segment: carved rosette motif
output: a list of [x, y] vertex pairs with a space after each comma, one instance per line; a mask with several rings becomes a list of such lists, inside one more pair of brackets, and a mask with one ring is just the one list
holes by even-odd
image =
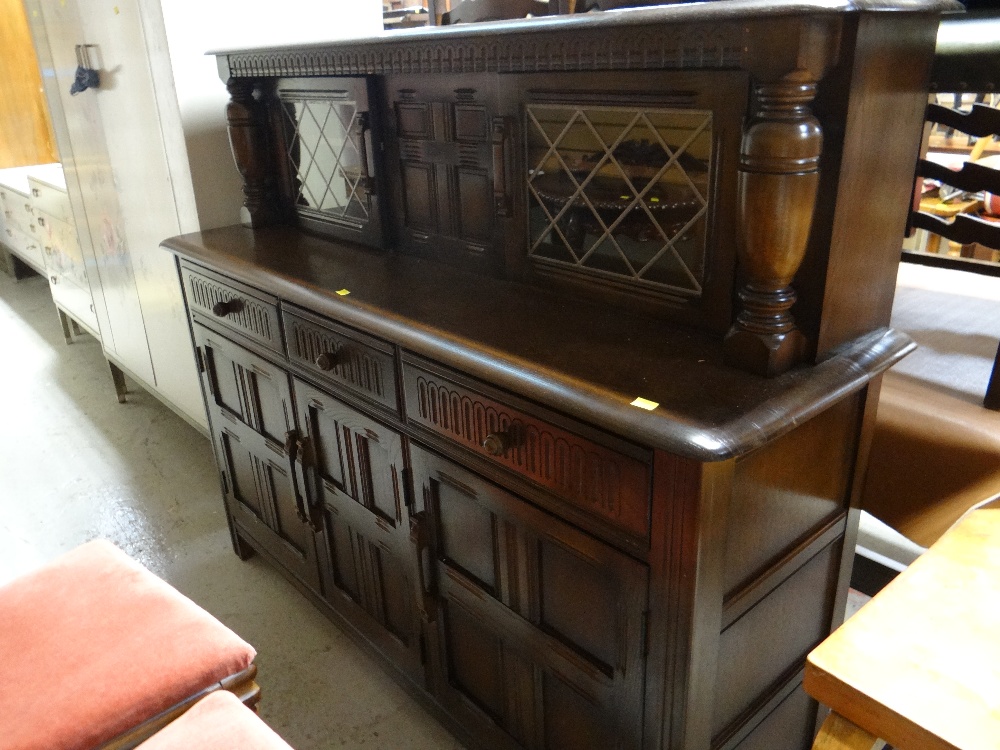
[[817, 196], [822, 137], [820, 124], [808, 108], [816, 93], [815, 80], [801, 80], [807, 76], [793, 73], [780, 81], [754, 84], [756, 108], [743, 135], [738, 190], [738, 256], [746, 281], [739, 291], [740, 311], [724, 342], [727, 363], [766, 376], [774, 376], [787, 370], [803, 358], [807, 344], [790, 311], [797, 297], [791, 283], [804, 258]]
[[274, 171], [266, 161], [268, 136], [266, 111], [261, 101], [262, 93], [259, 82], [250, 79], [230, 78], [226, 85], [231, 98], [226, 110], [230, 144], [235, 163], [244, 183], [243, 188], [245, 200], [241, 215], [242, 223], [253, 228], [275, 224], [281, 216], [273, 178]]

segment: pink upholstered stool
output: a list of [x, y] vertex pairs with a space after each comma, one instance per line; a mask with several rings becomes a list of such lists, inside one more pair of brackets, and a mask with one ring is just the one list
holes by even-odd
[[81, 546], [47, 565], [0, 588], [0, 750], [88, 750], [99, 747], [120, 749], [134, 747], [209, 691], [224, 687], [253, 703], [260, 692], [255, 682], [254, 649], [220, 622], [108, 542], [98, 540]]
[[194, 748], [210, 748], [214, 750], [293, 750], [281, 738], [231, 693], [224, 691], [216, 691], [198, 702], [194, 707], [139, 746], [136, 750], [190, 750]]

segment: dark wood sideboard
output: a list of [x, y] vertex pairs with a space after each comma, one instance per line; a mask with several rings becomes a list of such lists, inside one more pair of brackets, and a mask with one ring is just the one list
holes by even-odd
[[939, 13], [953, 6], [934, 2], [770, 2], [737, 0], [557, 18], [406, 31], [367, 40], [217, 54], [232, 99], [228, 112], [233, 153], [246, 185], [245, 224], [176, 237], [163, 244], [178, 255], [234, 547], [241, 557], [257, 552], [271, 561], [473, 748], [805, 748], [815, 730], [816, 708], [800, 688], [805, 655], [842, 619], [856, 531], [858, 486], [865, 467], [881, 373], [913, 347], [908, 338], [887, 328]]

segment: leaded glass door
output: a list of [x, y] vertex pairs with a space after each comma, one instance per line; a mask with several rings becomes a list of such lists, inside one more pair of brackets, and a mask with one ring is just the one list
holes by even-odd
[[737, 73], [642, 73], [638, 72], [512, 76], [508, 89], [522, 91], [517, 115], [523, 144], [519, 162], [520, 217], [523, 228], [520, 268], [526, 273], [559, 284], [586, 288], [592, 294], [659, 311], [684, 322], [725, 330], [730, 326], [735, 270], [735, 206], [739, 144], [748, 89], [747, 76]]
[[276, 105], [273, 110], [281, 149], [279, 159], [284, 193], [301, 225], [331, 235], [379, 246], [383, 237], [380, 207], [381, 183], [379, 179], [381, 168], [378, 157], [380, 146], [369, 103], [368, 81], [362, 78], [325, 78], [321, 79], [282, 79], [278, 85]]

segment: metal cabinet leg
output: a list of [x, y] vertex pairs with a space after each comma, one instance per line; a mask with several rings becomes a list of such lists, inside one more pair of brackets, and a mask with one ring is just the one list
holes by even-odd
[[74, 340], [73, 335], [72, 322], [65, 313], [57, 308], [57, 312], [66, 344], [72, 344]]
[[127, 388], [125, 378], [123, 371], [110, 361], [108, 361], [117, 398], [119, 403], [126, 403]]

